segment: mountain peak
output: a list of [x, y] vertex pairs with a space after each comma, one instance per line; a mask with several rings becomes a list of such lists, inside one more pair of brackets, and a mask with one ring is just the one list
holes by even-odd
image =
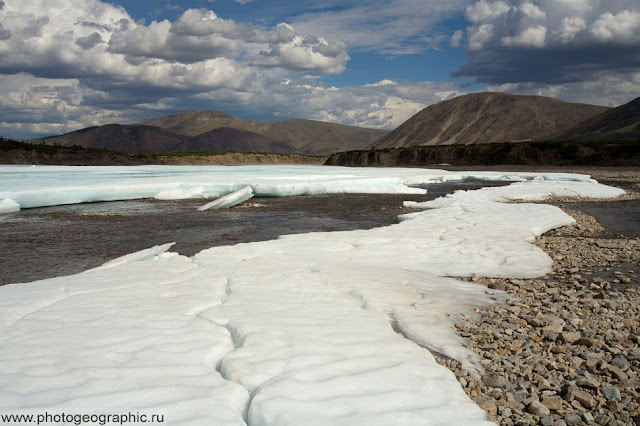
[[568, 130], [583, 121], [607, 110], [607, 107], [567, 102], [543, 96], [515, 95], [496, 92], [485, 92], [464, 95], [432, 105], [419, 112], [375, 145], [380, 148], [393, 148], [409, 146], [428, 145], [469, 144], [501, 142], [512, 142], [549, 139]]

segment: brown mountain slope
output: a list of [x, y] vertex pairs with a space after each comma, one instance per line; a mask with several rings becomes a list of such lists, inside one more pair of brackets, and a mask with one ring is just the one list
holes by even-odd
[[189, 139], [178, 147], [178, 151], [202, 151], [256, 153], [270, 153], [287, 154], [298, 153], [297, 149], [285, 142], [274, 140], [265, 135], [249, 131], [226, 127], [222, 127], [199, 135]]
[[140, 125], [125, 125], [111, 124], [97, 127], [91, 127], [56, 137], [47, 138], [45, 142], [49, 145], [74, 146], [125, 152], [172, 152], [176, 151], [193, 152], [207, 151], [220, 152], [240, 152], [294, 154], [299, 150], [284, 142], [276, 141], [264, 135], [248, 131], [223, 127], [192, 137], [173, 134], [156, 127]]
[[169, 133], [157, 127], [141, 125], [129, 125], [109, 124], [101, 126], [86, 128], [59, 136], [47, 138], [45, 142], [50, 145], [72, 146], [76, 145], [85, 148], [104, 149], [113, 151], [134, 152], [153, 152], [174, 151], [189, 138]]
[[487, 92], [465, 95], [427, 107], [375, 144], [375, 148], [391, 148], [424, 145], [472, 144], [513, 141], [545, 140], [566, 132], [581, 122], [607, 110], [607, 107], [565, 102], [551, 98], [536, 96], [524, 96]]
[[571, 140], [627, 140], [640, 138], [640, 97], [626, 104], [606, 111], [579, 124], [560, 138]]
[[365, 128], [304, 119], [289, 119], [269, 124], [265, 134], [271, 138], [288, 143], [306, 154], [318, 154], [323, 155], [335, 152], [349, 150], [364, 149], [375, 143], [389, 132], [385, 130]]
[[196, 136], [219, 128], [226, 127], [257, 132], [265, 131], [266, 125], [262, 122], [242, 120], [221, 112], [215, 111], [207, 111], [185, 110], [177, 114], [158, 117], [142, 121], [140, 124], [159, 127], [166, 131], [180, 135], [187, 136]]

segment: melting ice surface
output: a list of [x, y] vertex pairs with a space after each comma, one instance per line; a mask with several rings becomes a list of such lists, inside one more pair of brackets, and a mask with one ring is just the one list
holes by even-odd
[[548, 229], [573, 224], [573, 219], [554, 206], [539, 204], [507, 204], [509, 200], [541, 200], [553, 196], [617, 197], [624, 191], [601, 185], [581, 175], [470, 172], [458, 173], [419, 169], [357, 169], [274, 166], [270, 167], [0, 168], [0, 198], [9, 208], [140, 197], [217, 197], [250, 185], [255, 194], [271, 196], [336, 192], [417, 192], [410, 184], [469, 179], [507, 180], [517, 182], [509, 186], [460, 192], [428, 202], [411, 204], [422, 211], [403, 216], [399, 224], [371, 230], [290, 235], [277, 240], [211, 248], [189, 258], [170, 252], [171, 243], [134, 253], [77, 275], [0, 287], [0, 410], [3, 414], [57, 412], [106, 413], [163, 413], [168, 424], [245, 425], [486, 425], [484, 412], [467, 397], [451, 372], [437, 364], [428, 349], [459, 359], [468, 369], [478, 368], [477, 359], [463, 347], [450, 326], [460, 314], [501, 299], [504, 295], [449, 277], [477, 275], [532, 278], [549, 272], [552, 259], [530, 242]]

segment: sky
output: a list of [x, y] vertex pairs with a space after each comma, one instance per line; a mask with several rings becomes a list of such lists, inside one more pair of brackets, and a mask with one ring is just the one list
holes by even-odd
[[572, 102], [617, 106], [640, 96], [640, 0], [631, 0], [243, 0], [0, 0], [0, 136], [21, 140], [64, 133], [90, 126], [112, 123], [127, 124], [188, 109], [223, 111], [239, 118], [269, 122], [295, 117], [377, 128], [394, 129], [426, 106], [468, 93], [490, 91], [549, 96]]

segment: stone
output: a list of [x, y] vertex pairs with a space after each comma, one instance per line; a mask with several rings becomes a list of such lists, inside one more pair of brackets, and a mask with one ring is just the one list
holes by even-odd
[[536, 400], [534, 400], [529, 404], [528, 408], [528, 412], [537, 416], [542, 417], [547, 416], [551, 414], [549, 408], [548, 408], [542, 403]]
[[582, 390], [578, 390], [573, 393], [574, 399], [578, 401], [582, 406], [589, 409], [594, 408], [597, 404], [596, 400], [587, 392]]
[[550, 410], [555, 411], [561, 410], [563, 406], [562, 398], [550, 396], [545, 396], [547, 397], [543, 397], [541, 402], [545, 406]]
[[571, 426], [572, 425], [577, 425], [581, 423], [582, 423], [582, 418], [576, 413], [568, 413], [563, 418], [567, 425]]
[[576, 380], [576, 384], [581, 387], [596, 388], [600, 386], [600, 382], [593, 376], [588, 373], [587, 374], [587, 375], [581, 377]]
[[496, 404], [490, 401], [488, 401], [479, 406], [481, 406], [490, 416], [495, 416], [497, 415], [497, 411], [498, 409]]
[[560, 335], [560, 340], [563, 342], [571, 344], [576, 342], [577, 341], [582, 337], [581, 333], [577, 332], [563, 331]]
[[595, 338], [581, 337], [580, 339], [576, 341], [577, 344], [582, 345], [589, 347], [594, 347], [598, 346], [603, 342], [600, 340]]
[[540, 417], [539, 423], [543, 426], [551, 426], [555, 424], [553, 416], [549, 415], [541, 418]]
[[621, 396], [620, 392], [618, 388], [614, 386], [602, 386], [601, 389], [603, 396], [609, 401], [619, 401], [621, 400]]
[[618, 356], [618, 357], [613, 358], [610, 363], [612, 365], [619, 368], [623, 371], [625, 371], [629, 369], [630, 365], [626, 358], [622, 356]]
[[620, 381], [623, 381], [628, 379], [628, 375], [624, 372], [618, 367], [611, 365], [610, 364], [607, 368], [613, 377]]
[[487, 373], [482, 376], [482, 381], [486, 386], [496, 388], [506, 388], [510, 381], [505, 377], [496, 373]]

